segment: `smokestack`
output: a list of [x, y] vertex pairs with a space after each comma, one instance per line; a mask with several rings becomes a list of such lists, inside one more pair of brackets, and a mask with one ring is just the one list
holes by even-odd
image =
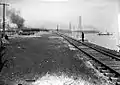
[[71, 22], [69, 22], [69, 28], [71, 31]]
[[79, 16], [79, 23], [78, 30], [82, 30], [82, 29], [81, 22], [82, 24], [81, 16]]

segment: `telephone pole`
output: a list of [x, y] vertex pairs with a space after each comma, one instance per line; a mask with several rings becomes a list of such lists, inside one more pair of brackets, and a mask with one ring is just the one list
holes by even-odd
[[3, 8], [3, 30], [2, 33], [4, 37], [5, 35], [5, 12], [6, 6], [9, 6], [9, 4], [4, 3], [0, 3], [1, 6], [2, 4]]

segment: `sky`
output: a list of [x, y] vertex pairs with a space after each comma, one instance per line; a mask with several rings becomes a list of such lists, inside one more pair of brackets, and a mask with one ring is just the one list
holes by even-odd
[[52, 28], [56, 28], [57, 24], [61, 27], [59, 28], [64, 28], [64, 29], [68, 28], [69, 22], [71, 22], [72, 26], [78, 27], [78, 19], [80, 15], [82, 18], [82, 26], [84, 27], [89, 26], [87, 27], [92, 26], [96, 28], [96, 29], [102, 31], [106, 31], [106, 30], [114, 32], [118, 31], [118, 15], [120, 11], [119, 9], [119, 5], [120, 1], [118, 0], [61, 0], [63, 1], [59, 0], [0, 0], [0, 2], [6, 2], [10, 4], [9, 8], [15, 8], [21, 12], [21, 16], [25, 19], [25, 24], [26, 26], [35, 27], [43, 27]]

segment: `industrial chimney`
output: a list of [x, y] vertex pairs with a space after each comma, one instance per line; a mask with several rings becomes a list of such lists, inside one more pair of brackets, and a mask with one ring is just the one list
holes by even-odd
[[78, 29], [79, 31], [83, 31], [82, 30], [81, 22], [82, 24], [81, 16], [79, 16], [79, 20]]

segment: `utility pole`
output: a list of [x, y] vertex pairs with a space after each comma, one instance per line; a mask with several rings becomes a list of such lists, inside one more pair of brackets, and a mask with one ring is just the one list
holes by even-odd
[[6, 6], [9, 6], [9, 4], [4, 3], [0, 3], [1, 6], [2, 4], [3, 8], [3, 30], [2, 33], [4, 37], [5, 35], [5, 12]]

